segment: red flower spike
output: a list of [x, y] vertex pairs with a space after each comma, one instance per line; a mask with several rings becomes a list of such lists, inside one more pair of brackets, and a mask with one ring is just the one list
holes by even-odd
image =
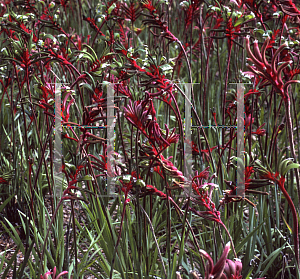
[[198, 148], [196, 143], [192, 141], [192, 153], [193, 155], [197, 155], [201, 153], [200, 152]]
[[255, 132], [252, 132], [252, 134], [255, 134], [259, 136], [264, 136], [266, 134], [266, 130], [264, 129], [260, 129], [264, 126], [265, 126], [266, 123], [264, 123], [260, 126], [259, 126]]
[[163, 199], [166, 199], [167, 198], [166, 194], [159, 190], [155, 187], [151, 185], [147, 185], [146, 187], [147, 193], [151, 194], [152, 193], [157, 195]]
[[156, 11], [155, 7], [152, 5], [152, 1], [150, 0], [143, 0], [142, 2], [141, 0], [142, 7], [147, 9], [152, 13]]
[[[148, 19], [143, 21], [144, 24], [149, 24], [151, 28], [152, 27], [155, 27], [162, 30], [161, 35], [172, 42], [179, 42], [178, 38], [173, 35], [169, 30], [167, 24], [167, 22], [161, 20], [161, 19], [163, 15], [162, 14], [159, 18], [159, 15], [155, 13], [156, 11], [157, 10], [153, 7], [152, 2], [151, 0], [141, 1], [142, 5], [142, 7], [148, 9], [150, 12], [151, 16], [152, 17]], [[152, 33], [156, 36], [158, 36], [159, 35]]]
[[[234, 27], [232, 22], [232, 18], [230, 18], [227, 23], [226, 34], [226, 36], [228, 40], [228, 45], [230, 49], [232, 48], [233, 44], [233, 40], [239, 36], [235, 33], [239, 33], [240, 31], [240, 27], [239, 25]], [[236, 22], [238, 19], [237, 17]]]
[[244, 95], [245, 103], [247, 101], [250, 96], [250, 95], [254, 94], [260, 96], [261, 94], [258, 90], [254, 89], [250, 89], [252, 90], [248, 90], [250, 91]]
[[147, 114], [143, 109], [142, 106], [139, 101], [135, 101], [133, 104], [130, 99], [129, 102], [128, 106], [124, 108], [125, 118], [133, 125], [144, 133], [146, 128], [145, 124], [148, 119]]
[[183, 173], [176, 168], [171, 161], [164, 159], [162, 160], [160, 160], [163, 168], [167, 171], [168, 171], [168, 173], [171, 177], [179, 179], [182, 182], [186, 181], [185, 180]]
[[208, 171], [209, 167], [206, 168], [206, 169], [202, 171], [199, 175], [194, 176], [193, 180], [191, 181], [193, 181], [198, 178], [201, 178], [207, 180], [209, 177], [209, 173]]
[[134, 3], [132, 1], [130, 4], [124, 3], [122, 6], [125, 15], [127, 19], [130, 19], [133, 24], [141, 14], [141, 11], [139, 7], [135, 7]]
[[152, 140], [160, 145], [163, 145], [170, 146], [169, 142], [164, 139], [160, 131], [161, 129], [156, 121], [150, 121], [148, 125], [148, 135], [150, 135], [150, 139], [152, 139]]
[[97, 33], [101, 34], [100, 35], [105, 37], [105, 35], [101, 31], [97, 25], [95, 21], [95, 19], [89, 17], [85, 17], [83, 14], [83, 20], [87, 21], [93, 29], [97, 31]]
[[[206, 159], [208, 163], [210, 159], [209, 154], [209, 153], [208, 149], [204, 149], [206, 150], [201, 150], [201, 152], [203, 155], [203, 160], [205, 155], [206, 157]], [[212, 151], [217, 148], [217, 146], [213, 146], [215, 147], [210, 148], [210, 151]]]
[[278, 34], [280, 34], [280, 29], [276, 29], [278, 30], [274, 30], [272, 34], [271, 38], [267, 47], [267, 49], [272, 48], [273, 48], [274, 43], [275, 45], [275, 40]]

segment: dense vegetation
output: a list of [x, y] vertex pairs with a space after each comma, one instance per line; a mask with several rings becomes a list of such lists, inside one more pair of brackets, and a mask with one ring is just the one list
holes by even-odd
[[[15, 249], [9, 258], [7, 249], [0, 252], [0, 275], [5, 279], [11, 272], [14, 278], [108, 278], [299, 278], [299, 213], [300, 183], [298, 170], [300, 158], [299, 131], [299, 63], [300, 9], [290, 0], [188, 0], [124, 0], [100, 1], [92, 0], [20, 1], [2, 0], [0, 8], [0, 84], [0, 208], [1, 236], [7, 235], [15, 242]], [[244, 117], [239, 120], [237, 114], [239, 104], [238, 93], [243, 88]], [[243, 193], [237, 193], [239, 174], [244, 178]], [[243, 123], [242, 138], [238, 138], [238, 121]], [[244, 146], [244, 156], [237, 155], [238, 146]], [[22, 262], [18, 260], [20, 251], [23, 256]]]

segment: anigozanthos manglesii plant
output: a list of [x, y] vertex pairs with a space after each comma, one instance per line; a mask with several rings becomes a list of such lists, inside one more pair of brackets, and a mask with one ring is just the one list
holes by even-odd
[[[260, 51], [258, 46], [258, 42], [256, 39], [254, 42], [254, 54], [251, 50], [250, 45], [250, 40], [248, 35], [246, 38], [246, 49], [249, 56], [247, 60], [254, 64], [253, 66], [247, 65], [247, 66], [254, 74], [258, 78], [262, 78], [262, 81], [259, 87], [261, 88], [268, 85], [272, 85], [276, 93], [278, 93], [282, 98], [284, 102], [285, 108], [285, 113], [291, 153], [296, 163], [297, 159], [294, 143], [293, 129], [290, 108], [291, 102], [288, 90], [289, 86], [294, 83], [300, 83], [300, 80], [285, 80], [285, 83], [282, 79], [282, 71], [290, 65], [293, 61], [286, 61], [279, 65], [278, 58], [280, 54], [283, 50], [287, 48], [287, 44], [285, 43], [280, 46], [276, 51], [272, 57], [271, 64], [268, 63], [266, 56], [266, 50], [270, 40], [269, 36], [265, 41]], [[299, 174], [297, 169], [295, 169], [296, 182], [297, 186], [298, 199], [300, 200], [300, 187]], [[299, 256], [297, 262], [299, 267]]]

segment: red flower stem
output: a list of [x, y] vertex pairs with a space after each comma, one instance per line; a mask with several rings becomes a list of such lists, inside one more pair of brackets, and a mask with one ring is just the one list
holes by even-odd
[[[231, 145], [231, 144], [234, 139], [235, 137], [236, 139], [236, 132], [234, 135], [230, 137], [230, 139], [227, 143], [224, 148], [221, 149], [223, 149], [221, 153], [220, 158], [222, 158], [223, 154], [228, 146], [230, 152], [232, 148]], [[218, 170], [220, 166], [219, 164], [217, 168], [217, 172], [218, 174]]]
[[[53, 170], [53, 145], [52, 140], [49, 141], [50, 159], [50, 172], [52, 181], [54, 181]], [[52, 118], [51, 126], [49, 126], [49, 122], [50, 120], [48, 116], [46, 114], [46, 121], [48, 133], [48, 135], [51, 134], [52, 128], [54, 124], [55, 120], [56, 119]], [[52, 214], [54, 212], [54, 208], [53, 195], [51, 184], [49, 184], [49, 191], [51, 203]]]
[[[131, 129], [130, 142], [130, 151], [131, 155], [129, 159], [129, 173], [133, 172], [132, 171], [132, 167], [131, 169], [133, 157], [133, 133], [134, 129]], [[139, 129], [137, 126], [137, 130]]]
[[[293, 217], [293, 226], [294, 242], [295, 252], [296, 262], [299, 269], [299, 263], [299, 244], [298, 227], [298, 223], [297, 212], [292, 200], [291, 199], [289, 195], [285, 189], [284, 186], [279, 184], [282, 191], [288, 201], [289, 204], [292, 211]], [[287, 89], [284, 99], [286, 118], [288, 134], [289, 134], [290, 148], [293, 159], [294, 157], [294, 162], [297, 162], [297, 159], [294, 146], [293, 131], [290, 109], [290, 98]], [[298, 200], [300, 200], [300, 196], [299, 175], [297, 167], [294, 171], [296, 178]]]
[[[170, 90], [169, 94], [170, 92], [171, 97], [174, 102], [176, 109], [177, 110], [176, 117], [179, 122], [179, 127], [180, 133], [182, 140], [181, 142], [182, 146], [182, 150], [184, 146], [183, 138], [184, 140], [184, 137], [183, 126], [181, 117], [179, 117], [180, 113], [180, 111], [177, 103], [174, 96]], [[179, 88], [178, 86], [177, 88]]]
[[[252, 121], [250, 121], [249, 130], [248, 140], [249, 148], [249, 154], [251, 154], [252, 140]], [[253, 113], [254, 109], [254, 97], [252, 94], [251, 99], [251, 108], [250, 119], [254, 118], [253, 117], [254, 111]], [[258, 122], [258, 118], [256, 118], [256, 122], [257, 126], [258, 127], [260, 127]], [[256, 97], [258, 98], [257, 95]], [[258, 129], [259, 129], [259, 128], [256, 128]]]
[[[209, 44], [209, 46], [207, 51], [207, 55], [205, 71], [204, 81], [203, 98], [202, 118], [204, 121], [205, 124], [205, 112], [206, 96], [207, 82], [207, 78], [209, 70], [209, 66], [210, 52], [212, 46], [213, 40], [211, 37]], [[214, 36], [216, 32], [215, 33], [214, 31], [212, 36]]]
[[218, 222], [225, 230], [230, 240], [232, 249], [234, 254], [235, 258], [237, 258], [237, 255], [235, 250], [233, 241], [231, 236], [227, 228], [223, 222], [221, 221], [222, 222]]
[[[269, 163], [271, 159], [271, 166], [272, 164], [273, 158], [273, 154], [275, 150], [275, 146], [278, 134], [280, 130], [280, 127], [278, 126], [277, 132], [274, 128], [274, 132], [272, 134], [270, 145], [269, 160], [268, 158]], [[278, 118], [280, 109], [282, 105], [283, 101], [283, 99], [281, 99], [278, 110], [278, 113], [275, 112], [277, 116], [276, 115], [275, 125], [276, 125]], [[273, 142], [274, 139], [274, 144]]]
[[[193, 87], [192, 74], [190, 64], [188, 59], [187, 54], [182, 44], [178, 39], [177, 42], [181, 48], [184, 54], [187, 65], [189, 75], [189, 79], [191, 84], [191, 96], [193, 101], [195, 102], [194, 94], [193, 91]], [[192, 52], [191, 55], [192, 57]]]
[[[200, 128], [204, 136], [205, 142], [207, 145], [210, 159], [212, 163], [213, 163], [213, 160], [210, 146], [207, 138], [201, 121], [197, 113], [197, 112], [192, 104], [191, 103], [192, 109], [196, 117], [197, 123], [200, 126], [197, 128], [198, 132], [198, 136], [200, 139]], [[181, 94], [185, 96], [185, 95], [181, 89], [175, 84], [174, 85], [181, 93]], [[215, 168], [214, 163], [213, 166], [214, 171], [215, 173]]]
[[137, 129], [136, 136], [135, 153], [136, 153], [135, 155], [136, 159], [135, 157], [136, 165], [136, 171], [137, 179], [139, 179], [139, 162], [138, 157], [139, 159], [138, 152], [138, 144], [140, 135], [139, 130], [140, 129]]
[[[26, 67], [26, 75], [27, 89], [30, 102], [32, 110], [32, 113], [33, 117], [39, 144], [41, 149], [42, 149], [41, 155], [42, 157], [40, 161], [39, 167], [35, 174], [35, 179], [33, 187], [33, 189], [36, 189], [37, 183], [39, 177], [38, 173], [39, 174], [41, 167], [41, 163], [43, 162], [45, 166], [46, 177], [47, 179], [48, 185], [50, 185], [50, 181], [48, 172], [47, 163], [45, 158], [45, 154], [44, 148], [46, 148], [48, 139], [47, 140], [45, 143], [45, 145], [43, 146], [40, 135], [39, 129], [35, 112], [35, 109], [32, 103], [32, 99], [30, 85], [28, 70], [28, 67]], [[31, 203], [33, 203], [33, 198], [32, 196]], [[28, 181], [31, 183], [31, 180]]]
[[[293, 106], [294, 112], [298, 111], [296, 110], [295, 97], [293, 96], [292, 95]], [[300, 140], [299, 133], [299, 129], [296, 129], [297, 135], [297, 141], [299, 144]], [[298, 154], [300, 154], [300, 147], [298, 144]], [[296, 120], [296, 124], [294, 125], [297, 125], [297, 118], [294, 120]]]
[[[185, 221], [189, 228], [193, 238], [196, 246], [199, 252], [200, 248], [198, 244], [197, 239], [189, 222], [188, 223], [188, 219], [186, 217]], [[170, 202], [171, 201], [175, 208], [178, 215], [180, 216], [180, 215], [184, 216], [184, 214], [181, 209], [174, 200], [170, 197], [169, 198]]]
[[3, 89], [2, 91], [3, 91], [2, 97], [0, 103], [0, 110], [1, 112], [2, 103], [5, 93], [7, 94], [8, 100], [11, 107], [13, 107], [11, 100], [10, 99], [12, 98], [9, 98], [9, 94], [7, 93], [7, 89], [9, 85], [7, 81], [7, 85], [5, 87], [2, 81], [1, 79], [0, 81], [2, 85]]
[[299, 268], [299, 244], [298, 227], [298, 223], [297, 212], [293, 202], [290, 196], [286, 190], [284, 186], [284, 180], [283, 182], [276, 180], [283, 194], [288, 202], [290, 208], [292, 212], [293, 220], [293, 230], [294, 246], [296, 262]]
[[117, 118], [119, 129], [120, 137], [122, 145], [124, 155], [125, 159], [125, 162], [129, 163], [128, 162], [128, 155], [125, 148], [125, 145], [122, 132], [121, 127], [120, 116], [120, 112], [118, 112], [118, 116]]
[[[290, 98], [287, 90], [286, 94], [286, 98], [284, 98], [285, 109], [286, 117], [287, 128], [289, 136], [290, 146], [291, 154], [294, 159], [294, 163], [298, 162], [297, 161], [297, 157], [295, 151], [293, 134], [293, 130], [291, 117], [290, 108]], [[298, 202], [300, 199], [300, 193], [299, 174], [297, 167], [294, 171], [296, 178], [297, 191], [298, 197]], [[298, 259], [298, 266], [299, 264], [299, 257]], [[300, 208], [300, 204], [299, 202], [299, 206]]]
[[77, 254], [77, 247], [76, 234], [75, 217], [74, 205], [74, 201], [72, 198], [71, 203], [71, 209], [73, 230], [73, 239], [75, 255], [75, 270], [77, 274], [78, 270], [78, 264], [77, 257], [78, 259]]
[[149, 166], [148, 169], [147, 175], [145, 181], [146, 185], [148, 180], [148, 179], [151, 168], [154, 163], [154, 162], [158, 161], [159, 156], [162, 152], [168, 148], [168, 146], [166, 146], [160, 151], [159, 151], [154, 159], [152, 159], [152, 161]]
[[[171, 221], [169, 217], [171, 215], [170, 198], [172, 198], [169, 194], [170, 190], [166, 190], [166, 194], [167, 200], [166, 199], [167, 209], [167, 218], [166, 237], [166, 241], [167, 247], [166, 252], [168, 256], [168, 261], [170, 267], [171, 264], [171, 248], [170, 250], [171, 244]], [[167, 176], [165, 171], [164, 168], [162, 170], [165, 182], [166, 188], [170, 188], [169, 187], [167, 180]]]
[[[26, 116], [23, 102], [21, 102], [21, 106], [22, 110], [24, 124], [25, 140], [26, 147], [25, 154], [27, 156], [27, 160], [26, 160], [28, 165], [28, 169], [31, 167], [29, 161], [29, 152], [30, 150], [28, 140], [28, 134], [26, 120]], [[13, 63], [14, 67], [14, 71], [16, 74], [17, 81], [18, 85], [19, 93], [22, 99], [22, 87], [20, 84], [17, 68], [16, 70], [16, 65], [17, 64]], [[31, 196], [31, 200], [33, 200], [33, 192], [31, 183], [29, 183]], [[33, 219], [34, 220], [35, 218], [33, 205], [31, 202], [31, 208]], [[31, 181], [31, 178], [29, 173], [28, 176], [28, 182]], [[12, 83], [13, 85], [13, 80]], [[24, 84], [23, 82], [22, 85]]]
[[[228, 82], [229, 72], [230, 60], [232, 48], [232, 46], [229, 46], [228, 53], [227, 61], [227, 65], [225, 79], [224, 89], [222, 114], [222, 121], [221, 125], [225, 125], [225, 121], [226, 105], [226, 99]], [[225, 132], [223, 128], [222, 130], [222, 141], [221, 145], [223, 146], [224, 144], [225, 136]], [[221, 156], [219, 159], [218, 165], [218, 170], [222, 170], [219, 167], [221, 164]], [[229, 154], [228, 159], [228, 164], [229, 162], [230, 156]], [[218, 171], [217, 173], [217, 177], [219, 175]], [[230, 155], [230, 150], [229, 149], [229, 153]], [[221, 179], [222, 183], [223, 184], [223, 181]], [[223, 187], [223, 185], [221, 186]]]
[[103, 26], [107, 21], [107, 19], [103, 20], [103, 21], [101, 25], [97, 31], [97, 32], [93, 40], [91, 47], [93, 48], [95, 42], [97, 37], [101, 32], [101, 30]]

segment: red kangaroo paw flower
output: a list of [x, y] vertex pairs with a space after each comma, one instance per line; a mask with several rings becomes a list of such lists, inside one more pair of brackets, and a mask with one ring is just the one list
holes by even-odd
[[292, 0], [281, 0], [279, 4], [283, 12], [290, 16], [299, 16], [300, 14], [300, 12], [295, 5]]
[[203, 256], [207, 259], [207, 262], [205, 270], [205, 279], [215, 278], [216, 279], [220, 279], [223, 273], [225, 266], [227, 258], [230, 248], [230, 242], [228, 242], [225, 246], [222, 255], [218, 261], [214, 266], [213, 261], [209, 254], [205, 251], [201, 249], [200, 249], [199, 253]]
[[227, 259], [225, 265], [223, 273], [225, 277], [223, 278], [238, 279], [242, 279], [242, 275], [239, 274], [242, 272], [242, 262], [238, 259], [237, 259], [234, 261]]

